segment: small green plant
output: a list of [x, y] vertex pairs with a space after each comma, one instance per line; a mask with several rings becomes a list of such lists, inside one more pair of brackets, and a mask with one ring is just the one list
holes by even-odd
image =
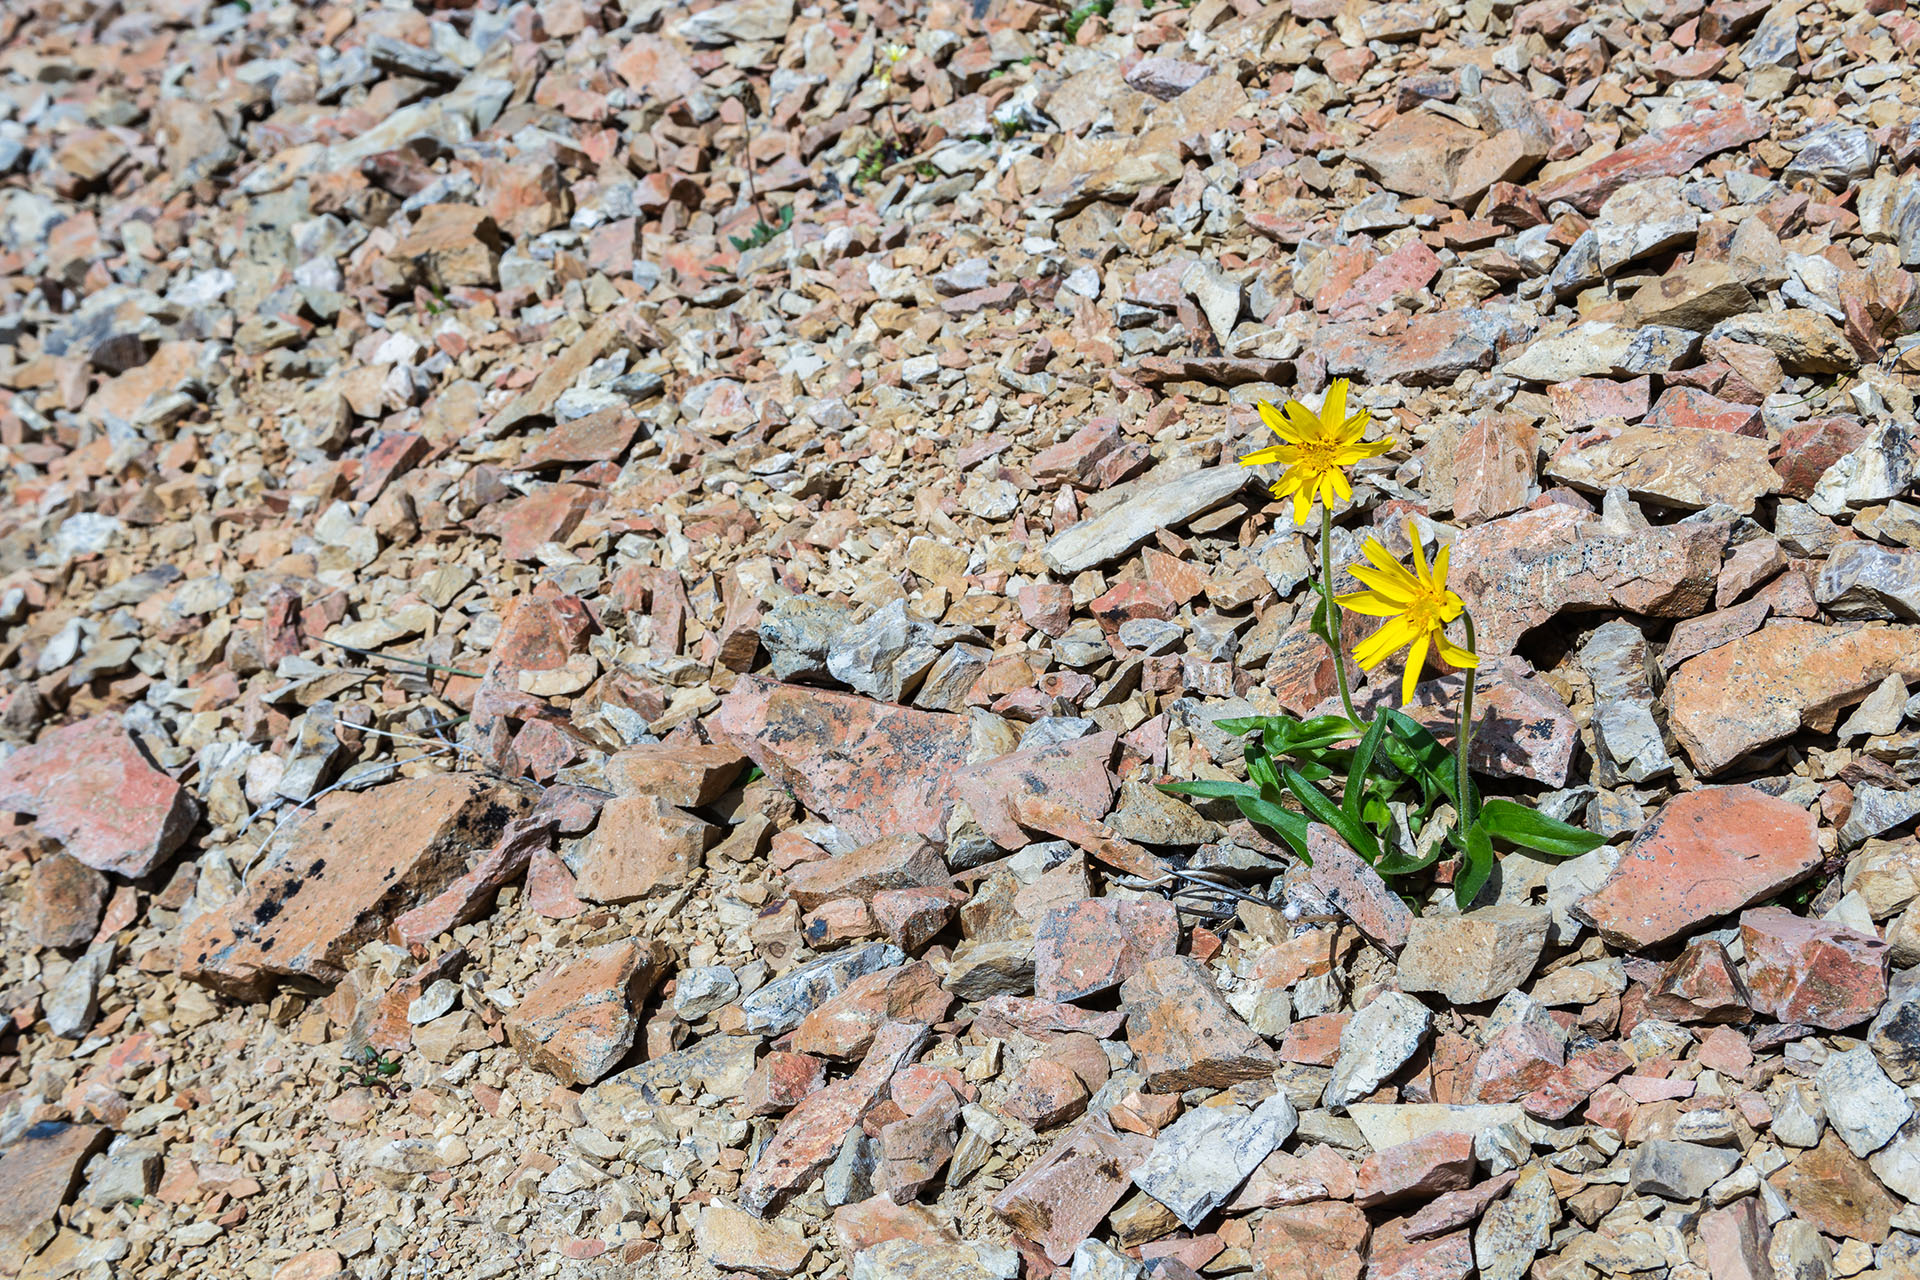
[[399, 1060], [389, 1058], [383, 1053], [370, 1046], [363, 1046], [357, 1059], [342, 1063], [339, 1069], [343, 1077], [351, 1079], [362, 1087], [390, 1089], [389, 1081], [400, 1072], [402, 1065]]
[[939, 169], [929, 161], [921, 161], [915, 167], [916, 176], [925, 181], [936, 181], [939, 176]]
[[996, 124], [999, 138], [1003, 141], [1009, 141], [1018, 136], [1021, 127], [1020, 122], [1017, 118], [996, 120]]
[[[1241, 456], [1242, 466], [1282, 464], [1285, 470], [1270, 492], [1291, 501], [1294, 525], [1305, 527], [1316, 502], [1321, 511], [1316, 603], [1310, 629], [1331, 649], [1342, 715], [1252, 717], [1215, 722], [1227, 732], [1256, 734], [1244, 747], [1249, 782], [1207, 780], [1161, 784], [1177, 794], [1231, 798], [1249, 820], [1273, 830], [1303, 861], [1311, 862], [1307, 828], [1317, 821], [1329, 827], [1385, 879], [1428, 870], [1449, 846], [1460, 856], [1452, 881], [1458, 906], [1467, 908], [1492, 876], [1495, 841], [1562, 858], [1584, 854], [1605, 840], [1506, 798], [1482, 799], [1467, 767], [1474, 729], [1475, 679], [1479, 664], [1474, 623], [1463, 599], [1447, 586], [1451, 546], [1443, 546], [1429, 564], [1416, 529], [1410, 522], [1411, 570], [1371, 536], [1346, 571], [1366, 590], [1336, 595], [1332, 539], [1332, 506], [1355, 496], [1346, 468], [1388, 452], [1391, 440], [1366, 441], [1370, 412], [1348, 413], [1348, 383], [1336, 380], [1317, 410], [1291, 399], [1282, 409], [1262, 400], [1259, 415], [1282, 442]], [[1452, 750], [1404, 712], [1388, 708], [1365, 720], [1357, 709], [1348, 684], [1342, 610], [1386, 620], [1351, 651], [1360, 668], [1370, 671], [1405, 650], [1398, 706], [1411, 705], [1430, 652], [1436, 654], [1464, 677]], [[1448, 627], [1457, 622], [1463, 630], [1464, 646], [1449, 638]]]
[[793, 205], [789, 204], [780, 209], [772, 223], [763, 220], [758, 221], [747, 237], [728, 236], [737, 252], [745, 252], [765, 246], [776, 236], [791, 227], [794, 214]]
[[878, 181], [887, 166], [889, 148], [886, 140], [876, 137], [862, 144], [857, 154], [856, 182], [869, 183]]
[[1064, 25], [1064, 33], [1069, 40], [1075, 39], [1082, 25], [1090, 18], [1097, 16], [1103, 18], [1111, 14], [1115, 0], [1085, 0], [1069, 12]]

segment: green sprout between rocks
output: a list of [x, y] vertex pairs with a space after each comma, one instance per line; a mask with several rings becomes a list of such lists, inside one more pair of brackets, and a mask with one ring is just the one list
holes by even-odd
[[746, 237], [728, 236], [729, 240], [737, 251], [742, 253], [763, 247], [778, 235], [791, 227], [794, 214], [794, 206], [790, 204], [781, 208], [776, 214], [772, 223], [760, 219]]
[[400, 1073], [402, 1065], [398, 1059], [389, 1058], [383, 1053], [370, 1046], [363, 1046], [357, 1060], [342, 1063], [339, 1068], [342, 1076], [353, 1080], [363, 1087], [388, 1089], [390, 1079]]

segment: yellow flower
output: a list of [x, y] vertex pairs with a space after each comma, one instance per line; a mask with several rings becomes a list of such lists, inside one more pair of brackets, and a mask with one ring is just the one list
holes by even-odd
[[1238, 459], [1244, 467], [1280, 462], [1288, 468], [1270, 490], [1275, 498], [1293, 497], [1294, 524], [1304, 524], [1316, 498], [1329, 507], [1334, 500], [1350, 500], [1353, 490], [1343, 469], [1362, 460], [1384, 454], [1391, 446], [1390, 439], [1368, 443], [1362, 439], [1371, 415], [1364, 409], [1350, 416], [1346, 414], [1348, 383], [1344, 378], [1333, 383], [1317, 413], [1298, 401], [1289, 399], [1283, 411], [1265, 400], [1257, 405], [1263, 421], [1284, 443], [1255, 451]]
[[1430, 570], [1421, 543], [1410, 522], [1408, 529], [1415, 569], [1411, 573], [1374, 538], [1367, 538], [1361, 550], [1370, 565], [1354, 564], [1347, 570], [1369, 590], [1336, 596], [1342, 608], [1390, 620], [1354, 648], [1354, 657], [1363, 669], [1370, 670], [1395, 653], [1411, 645], [1402, 682], [1402, 704], [1410, 704], [1430, 646], [1448, 663], [1457, 668], [1477, 668], [1478, 657], [1469, 649], [1456, 645], [1447, 637], [1443, 628], [1464, 613], [1464, 601], [1447, 587], [1450, 546], [1441, 546]]

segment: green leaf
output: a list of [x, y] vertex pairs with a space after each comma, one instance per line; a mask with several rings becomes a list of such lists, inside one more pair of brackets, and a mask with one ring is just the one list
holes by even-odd
[[1163, 792], [1209, 798], [1244, 796], [1257, 797], [1260, 793], [1259, 788], [1253, 784], [1224, 780], [1205, 779], [1190, 781], [1159, 783], [1156, 787]]
[[[1398, 710], [1385, 712], [1392, 733], [1409, 751], [1412, 768], [1404, 771], [1415, 772], [1422, 782], [1423, 788], [1431, 788], [1446, 797], [1458, 809], [1462, 808], [1457, 791], [1458, 770], [1454, 753], [1442, 745], [1429, 730]], [[1471, 799], [1477, 807], [1479, 793], [1469, 780]]]
[[1257, 754], [1250, 748], [1246, 757], [1249, 777], [1258, 787], [1262, 795], [1270, 792], [1277, 794], [1282, 786], [1280, 776], [1271, 758], [1263, 753]]
[[1370, 864], [1378, 862], [1380, 853], [1377, 841], [1372, 832], [1356, 820], [1351, 818], [1296, 769], [1289, 766], [1282, 768], [1282, 778], [1287, 787], [1314, 819], [1333, 828], [1357, 854]]
[[1577, 857], [1605, 843], [1604, 837], [1556, 819], [1513, 801], [1496, 797], [1486, 800], [1481, 808], [1478, 824], [1492, 836], [1509, 843], [1558, 857]]
[[1376, 716], [1352, 756], [1341, 804], [1342, 808], [1355, 823], [1362, 821], [1362, 807], [1369, 771], [1385, 731], [1385, 719]]
[[1417, 856], [1406, 854], [1397, 848], [1389, 849], [1375, 869], [1383, 878], [1402, 876], [1423, 870], [1433, 865], [1439, 858], [1445, 847], [1445, 841], [1434, 840], [1425, 853]]
[[1310, 631], [1324, 641], [1331, 648], [1338, 648], [1340, 644], [1338, 611], [1330, 597], [1325, 593], [1324, 584], [1316, 577], [1315, 584], [1318, 597], [1310, 622]]
[[1489, 879], [1494, 865], [1494, 855], [1490, 839], [1484, 827], [1477, 823], [1467, 829], [1464, 838], [1465, 849], [1462, 863], [1454, 882], [1456, 902], [1462, 911], [1469, 907]]
[[1274, 802], [1261, 798], [1236, 797], [1236, 803], [1245, 817], [1250, 821], [1273, 830], [1309, 867], [1312, 861], [1307, 846], [1306, 833], [1309, 822], [1303, 815], [1295, 813]]

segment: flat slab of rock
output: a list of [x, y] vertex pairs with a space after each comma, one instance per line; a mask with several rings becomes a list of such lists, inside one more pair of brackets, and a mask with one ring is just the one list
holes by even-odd
[[1920, 626], [1831, 625], [1784, 619], [1690, 659], [1671, 674], [1665, 692], [1671, 730], [1698, 772], [1709, 775], [1727, 769], [1752, 752], [1806, 729], [1829, 732], [1844, 709], [1862, 700], [1891, 673], [1910, 683], [1920, 677]]
[[1117, 1133], [1103, 1122], [1089, 1117], [1073, 1128], [992, 1201], [993, 1211], [1012, 1227], [1034, 1241], [1051, 1261], [1064, 1266], [1073, 1256], [1076, 1246], [1095, 1232], [1131, 1184], [1131, 1173], [1147, 1159], [1155, 1144], [1152, 1139], [1129, 1133]]
[[339, 981], [353, 952], [385, 931], [394, 919], [438, 893], [467, 870], [470, 857], [495, 845], [507, 823], [532, 807], [533, 796], [518, 787], [474, 774], [446, 774], [394, 782], [360, 793], [334, 792], [282, 827], [240, 897], [204, 913], [186, 926], [180, 945], [181, 973], [191, 980], [240, 999], [264, 999], [283, 978], [330, 984]]
[[1061, 1002], [1075, 1001], [1122, 984], [1149, 961], [1177, 953], [1180, 937], [1179, 917], [1171, 903], [1152, 900], [1132, 901], [1101, 896], [1048, 909], [1035, 927], [1034, 945], [1035, 995], [1042, 1000]]
[[1121, 1004], [1127, 1015], [1128, 1040], [1153, 1092], [1176, 1092], [1203, 1086], [1221, 1088], [1270, 1074], [1279, 1063], [1276, 1053], [1225, 1004], [1207, 967], [1187, 957], [1170, 956], [1150, 961], [1121, 985]]
[[1308, 883], [1347, 917], [1370, 940], [1391, 950], [1403, 946], [1414, 916], [1403, 900], [1387, 886], [1378, 872], [1347, 845], [1332, 828], [1316, 822], [1308, 827], [1307, 840], [1312, 863], [1305, 873]]
[[1565, 610], [1618, 608], [1649, 616], [1685, 618], [1711, 608], [1728, 529], [1720, 522], [1689, 522], [1616, 533], [1585, 511], [1557, 504], [1487, 522], [1461, 533], [1453, 542], [1451, 583], [1474, 613], [1482, 658], [1511, 654], [1523, 634]]
[[752, 1076], [761, 1037], [753, 1035], [714, 1035], [621, 1072], [586, 1090], [579, 1101], [583, 1115], [594, 1128], [615, 1137], [623, 1134], [661, 1105], [660, 1090], [670, 1088], [693, 1093], [705, 1092], [723, 1100], [740, 1096]]
[[1843, 1030], [1871, 1019], [1887, 1001], [1890, 947], [1876, 935], [1828, 921], [1809, 919], [1777, 907], [1760, 907], [1745, 912], [1741, 918], [1741, 939], [1746, 955], [1747, 982], [1755, 1009], [1783, 1023], [1799, 1023], [1831, 1030]]
[[1253, 473], [1235, 463], [1196, 471], [1132, 496], [1097, 516], [1078, 522], [1050, 540], [1041, 554], [1050, 571], [1068, 577], [1126, 555], [1161, 530], [1179, 525], [1220, 505], [1247, 485]]
[[1427, 915], [1414, 920], [1399, 959], [1400, 985], [1405, 992], [1438, 992], [1458, 1005], [1494, 1000], [1523, 985], [1530, 976], [1543, 948], [1551, 915], [1545, 907], [1493, 905], [1458, 916]]
[[1601, 427], [1570, 438], [1546, 465], [1545, 472], [1551, 478], [1592, 493], [1623, 486], [1633, 498], [1660, 506], [1696, 510], [1721, 502], [1749, 514], [1758, 498], [1780, 491], [1782, 480], [1770, 463], [1768, 441], [1725, 431], [1675, 426], [1650, 427]]
[[969, 733], [967, 718], [950, 713], [921, 711], [861, 697], [746, 677], [726, 696], [708, 726], [741, 750], [771, 777], [789, 787], [808, 810], [832, 822], [858, 842], [868, 843], [887, 835], [912, 832], [943, 843], [954, 796], [954, 775], [967, 764]]
[[591, 1084], [605, 1076], [631, 1051], [639, 1023], [640, 1007], [665, 972], [665, 949], [629, 940], [607, 944], [578, 957], [557, 963], [544, 970], [503, 1022], [510, 1043], [531, 1065], [555, 1075], [566, 1085]]
[[1818, 817], [1804, 808], [1748, 787], [1708, 787], [1678, 796], [1663, 806], [1626, 848], [1612, 877], [1577, 904], [1576, 910], [1612, 944], [1637, 949], [1650, 947], [1690, 932], [1715, 917], [1736, 912], [1800, 881], [1819, 867], [1823, 858], [1817, 839]]
[[1765, 136], [1769, 129], [1768, 120], [1744, 104], [1708, 113], [1683, 123], [1642, 137], [1577, 170], [1542, 185], [1535, 194], [1543, 207], [1557, 200], [1565, 200], [1589, 215], [1596, 213], [1607, 198], [1627, 183], [1647, 178], [1682, 174], [1707, 157]]
[[0, 1156], [0, 1271], [11, 1275], [54, 1236], [57, 1227], [56, 1214], [77, 1189], [87, 1160], [107, 1143], [111, 1132], [104, 1127], [45, 1122], [32, 1127]]
[[1290, 1137], [1297, 1126], [1297, 1113], [1285, 1093], [1275, 1093], [1250, 1112], [1228, 1107], [1202, 1107], [1189, 1112], [1159, 1134], [1152, 1153], [1131, 1175], [1135, 1184], [1173, 1211], [1189, 1229], [1197, 1228], [1207, 1216], [1226, 1202], [1262, 1161]]
[[158, 866], [186, 840], [199, 816], [199, 807], [192, 795], [169, 775], [152, 764], [114, 716], [96, 716], [50, 731], [0, 764], [0, 810], [33, 815], [40, 831], [62, 842], [67, 853], [93, 869], [139, 878]]
[[987, 835], [1003, 848], [1018, 849], [1031, 841], [1016, 817], [1021, 799], [1046, 796], [1092, 822], [1102, 819], [1111, 807], [1115, 790], [1108, 769], [1118, 738], [1109, 730], [1066, 741], [1012, 752], [965, 767], [954, 778], [955, 793], [965, 802]]

